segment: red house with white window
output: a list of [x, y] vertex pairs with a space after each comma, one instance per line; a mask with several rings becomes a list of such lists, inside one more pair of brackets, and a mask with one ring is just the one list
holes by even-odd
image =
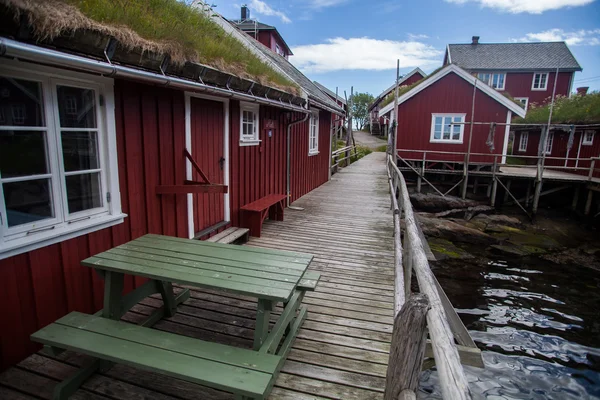
[[[331, 113], [342, 115], [344, 111], [282, 57], [238, 31], [212, 10], [207, 18], [227, 31], [277, 72], [298, 86], [288, 92], [266, 80], [261, 84], [191, 60], [171, 64], [169, 54], [152, 53], [141, 47], [127, 48], [100, 29], [74, 32], [68, 28], [52, 40], [31, 38], [32, 27], [20, 26], [19, 21], [39, 22], [28, 7], [11, 0], [0, 6], [6, 24], [0, 26], [0, 147], [0, 291], [4, 307], [0, 335], [0, 369], [6, 368], [38, 349], [29, 339], [30, 334], [74, 310], [91, 314], [102, 308], [103, 282], [90, 268], [81, 267], [80, 260], [151, 232], [185, 238], [201, 238], [242, 223], [241, 207], [270, 194], [282, 195], [293, 201], [329, 180]], [[142, 283], [126, 276], [125, 287], [127, 291]], [[103, 23], [89, 20], [87, 25], [97, 27]]]
[[380, 114], [379, 110], [383, 107], [383, 103], [386, 98], [393, 93], [396, 87], [410, 86], [421, 80], [427, 76], [420, 68], [416, 68], [401, 77], [398, 82], [389, 87], [380, 94], [368, 107], [371, 134], [379, 134], [385, 131], [387, 128], [391, 119], [391, 115], [389, 112], [385, 114]]
[[241, 19], [229, 21], [235, 26], [264, 45], [272, 51], [281, 56], [288, 59], [293, 53], [277, 29], [273, 26], [262, 23], [250, 18], [250, 10], [245, 4], [241, 8]]
[[[509, 95], [523, 104], [526, 109], [529, 103], [543, 104], [549, 102], [556, 82], [556, 95], [569, 96], [572, 90], [575, 73], [583, 70], [569, 49], [565, 42], [507, 43], [479, 43], [479, 36], [473, 36], [471, 44], [448, 44], [444, 59], [444, 65], [454, 64], [473, 74], [490, 86]], [[555, 76], [558, 68], [558, 77]]]
[[[525, 116], [525, 111], [521, 106], [486, 84], [478, 80], [466, 71], [455, 65], [448, 65], [434, 74], [430, 75], [410, 90], [398, 98], [398, 118], [397, 145], [398, 155], [405, 160], [421, 162], [424, 158], [428, 161], [438, 161], [462, 163], [471, 143], [470, 151], [472, 155], [470, 159], [471, 163], [490, 164], [495, 160], [491, 153], [506, 155], [510, 126], [512, 116]], [[472, 137], [470, 141], [471, 129], [468, 124], [472, 118], [473, 96], [475, 84], [477, 89], [475, 95], [474, 122], [503, 123], [490, 130], [490, 125], [473, 125]], [[395, 103], [391, 102], [379, 111], [380, 116], [392, 112]]]

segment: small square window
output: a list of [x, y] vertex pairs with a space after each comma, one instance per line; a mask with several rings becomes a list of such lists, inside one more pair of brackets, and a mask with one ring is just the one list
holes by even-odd
[[593, 145], [593, 143], [595, 132], [594, 130], [585, 130], [584, 133], [583, 138], [582, 145]]
[[532, 85], [532, 90], [547, 90], [548, 77], [548, 73], [534, 73]]
[[520, 152], [524, 152], [527, 150], [528, 138], [528, 132], [522, 132], [520, 137], [519, 146], [519, 150]]
[[309, 155], [318, 154], [318, 144], [319, 138], [318, 140], [319, 130], [319, 116], [318, 112], [316, 112], [311, 114], [310, 118], [309, 127]]
[[432, 114], [432, 122], [430, 142], [432, 142], [462, 143], [464, 128], [464, 122], [465, 114]]
[[245, 145], [255, 145], [259, 144], [259, 106], [255, 104], [245, 103], [241, 103], [240, 108], [240, 144]]
[[526, 97], [515, 97], [514, 100], [521, 104], [522, 107], [526, 110], [527, 110], [528, 104], [528, 98]]

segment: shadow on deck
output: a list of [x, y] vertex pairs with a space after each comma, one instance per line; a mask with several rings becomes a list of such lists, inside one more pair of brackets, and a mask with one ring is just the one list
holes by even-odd
[[[269, 399], [382, 399], [393, 320], [394, 285], [392, 224], [384, 153], [372, 153], [333, 176], [332, 180], [293, 203], [305, 211], [286, 210], [285, 222], [265, 222], [261, 238], [252, 238], [247, 245], [253, 246], [310, 253], [316, 256], [309, 269], [320, 272], [321, 279], [316, 291], [306, 295], [304, 302], [308, 307], [309, 313]], [[190, 299], [180, 306], [177, 314], [156, 324], [155, 328], [202, 339], [250, 348], [252, 343], [256, 303], [248, 298], [203, 290], [193, 290]], [[232, 399], [232, 395], [164, 376], [117, 365], [104, 374], [94, 374], [72, 398], [97, 400], [118, 399]], [[50, 399], [55, 385], [75, 372], [76, 367], [85, 362], [85, 358], [69, 351], [55, 358], [36, 353], [0, 375], [0, 399]], [[133, 322], [139, 322], [163, 303], [160, 299], [151, 297], [134, 307], [123, 319]]]

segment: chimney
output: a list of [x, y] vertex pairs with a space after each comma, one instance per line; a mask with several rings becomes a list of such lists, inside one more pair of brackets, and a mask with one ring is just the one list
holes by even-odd
[[589, 89], [589, 87], [580, 87], [576, 89], [577, 91], [577, 95], [584, 96], [586, 95]]
[[480, 37], [478, 36], [472, 36], [472, 43], [473, 45], [477, 45], [479, 42]]
[[241, 21], [244, 21], [250, 19], [250, 11], [246, 4], [243, 4], [241, 8]]

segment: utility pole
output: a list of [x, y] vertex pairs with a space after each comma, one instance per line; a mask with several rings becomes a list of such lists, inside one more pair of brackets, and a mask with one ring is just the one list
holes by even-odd
[[[352, 108], [353, 100], [353, 87], [352, 85], [350, 96], [348, 100], [347, 99], [348, 109], [348, 122], [346, 142], [346, 147], [350, 146], [352, 142], [352, 124], [353, 112]], [[345, 155], [346, 159], [346, 165], [350, 165], [350, 152], [351, 151], [347, 150]]]
[[398, 108], [399, 86], [399, 70], [400, 64], [399, 59], [397, 59], [396, 82], [395, 92], [394, 105], [394, 120], [393, 145], [391, 151], [392, 151], [393, 157], [394, 162], [396, 163], [397, 151], [397, 143], [398, 121]]

